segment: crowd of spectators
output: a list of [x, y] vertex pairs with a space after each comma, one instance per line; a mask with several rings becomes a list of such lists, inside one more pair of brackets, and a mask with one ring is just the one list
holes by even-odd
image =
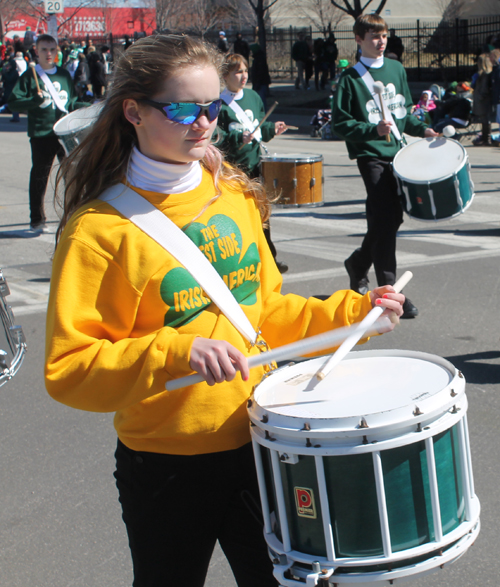
[[[58, 54], [57, 65], [68, 70], [72, 78], [80, 101], [92, 102], [104, 96], [112, 66], [112, 61], [110, 47], [106, 45], [96, 47], [92, 42], [83, 40], [77, 43], [65, 38], [58, 47]], [[29, 63], [37, 63], [37, 58], [35, 46], [36, 36], [28, 26], [23, 40], [16, 34], [12, 40], [6, 38], [4, 43], [0, 43], [0, 61], [2, 86], [0, 97], [0, 112], [9, 112], [6, 103], [10, 94], [18, 79], [26, 69]], [[12, 122], [19, 122], [19, 113], [13, 113]]]

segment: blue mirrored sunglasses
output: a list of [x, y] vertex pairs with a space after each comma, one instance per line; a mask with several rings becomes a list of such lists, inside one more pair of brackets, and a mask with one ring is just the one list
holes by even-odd
[[193, 124], [200, 116], [205, 115], [210, 122], [214, 121], [218, 117], [222, 103], [222, 99], [217, 99], [205, 104], [189, 102], [187, 103], [162, 103], [151, 100], [145, 99], [140, 101], [162, 112], [169, 120], [185, 125]]

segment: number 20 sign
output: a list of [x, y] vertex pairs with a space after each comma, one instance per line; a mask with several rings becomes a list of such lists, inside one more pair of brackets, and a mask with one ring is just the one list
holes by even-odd
[[44, 4], [45, 12], [50, 14], [51, 13], [63, 13], [64, 11], [64, 4], [63, 0], [44, 0]]

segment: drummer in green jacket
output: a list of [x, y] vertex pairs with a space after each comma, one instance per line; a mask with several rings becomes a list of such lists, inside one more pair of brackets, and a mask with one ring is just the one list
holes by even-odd
[[[235, 164], [253, 179], [259, 177], [260, 173], [261, 146], [262, 142], [268, 142], [276, 136], [281, 134], [287, 130], [287, 125], [283, 121], [276, 122], [264, 121], [258, 130], [257, 128], [265, 115], [264, 105], [260, 96], [255, 91], [245, 88], [248, 78], [248, 62], [242, 55], [232, 54], [226, 57], [224, 65], [224, 79], [226, 87], [221, 96], [223, 103], [218, 119], [218, 139], [215, 145], [223, 151], [227, 161]], [[283, 262], [276, 259], [277, 252], [271, 238], [270, 226], [264, 228], [264, 233], [272, 254], [280, 272], [285, 273], [289, 267]]]
[[[75, 90], [72, 78], [67, 70], [56, 66], [57, 52], [57, 42], [51, 35], [43, 34], [37, 38], [36, 47], [39, 63], [35, 71], [32, 67], [28, 68], [19, 79], [8, 100], [10, 111], [27, 113], [32, 160], [29, 189], [30, 213], [30, 229], [37, 234], [45, 229], [46, 218], [44, 210], [44, 198], [51, 169], [55, 156], [61, 161], [64, 156], [64, 151], [53, 129], [54, 124], [68, 112], [88, 104], [77, 102], [78, 97]], [[43, 78], [49, 81], [46, 84]]]
[[[344, 263], [350, 279], [350, 288], [362, 294], [369, 290], [368, 271], [373, 263], [378, 285], [393, 285], [396, 281], [396, 234], [403, 220], [403, 213], [398, 184], [392, 170], [392, 160], [402, 146], [402, 133], [422, 137], [435, 137], [439, 135], [411, 114], [412, 100], [404, 68], [398, 61], [384, 57], [388, 28], [386, 22], [377, 14], [366, 14], [357, 18], [353, 28], [356, 40], [361, 50], [360, 63], [344, 71], [337, 85], [332, 112], [332, 132], [346, 141], [349, 157], [356, 160], [367, 191], [366, 207], [367, 231], [360, 248], [356, 249]], [[406, 297], [403, 318], [415, 318], [418, 314], [418, 308]], [[384, 107], [384, 117], [380, 109], [376, 90], [381, 91]]]

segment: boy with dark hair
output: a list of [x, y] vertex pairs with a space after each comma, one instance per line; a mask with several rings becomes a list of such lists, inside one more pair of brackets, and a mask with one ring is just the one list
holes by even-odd
[[[352, 29], [361, 51], [361, 58], [357, 65], [344, 71], [340, 78], [334, 98], [332, 122], [333, 133], [346, 141], [349, 157], [356, 160], [367, 191], [366, 207], [367, 231], [362, 243], [344, 263], [350, 278], [350, 288], [362, 294], [368, 291], [368, 270], [374, 265], [378, 285], [393, 285], [396, 280], [396, 233], [404, 219], [397, 180], [392, 171], [392, 160], [402, 146], [402, 133], [422, 137], [434, 137], [438, 134], [411, 114], [412, 102], [404, 68], [398, 61], [384, 58], [387, 41], [387, 24], [379, 15], [371, 14], [359, 16]], [[418, 309], [406, 297], [403, 318], [415, 318], [418, 314]]]
[[40, 88], [38, 92], [34, 71], [30, 68], [19, 78], [8, 100], [9, 109], [14, 112], [26, 112], [28, 119], [28, 135], [30, 139], [32, 158], [29, 189], [30, 209], [30, 228], [36, 232], [43, 232], [45, 225], [44, 198], [48, 180], [54, 159], [57, 155], [60, 162], [64, 155], [64, 151], [53, 130], [54, 123], [70, 111], [85, 104], [77, 104], [77, 96], [72, 79], [68, 71], [56, 66], [57, 52], [57, 42], [51, 35], [43, 34], [37, 38], [36, 47], [39, 63], [36, 67], [36, 74]]

